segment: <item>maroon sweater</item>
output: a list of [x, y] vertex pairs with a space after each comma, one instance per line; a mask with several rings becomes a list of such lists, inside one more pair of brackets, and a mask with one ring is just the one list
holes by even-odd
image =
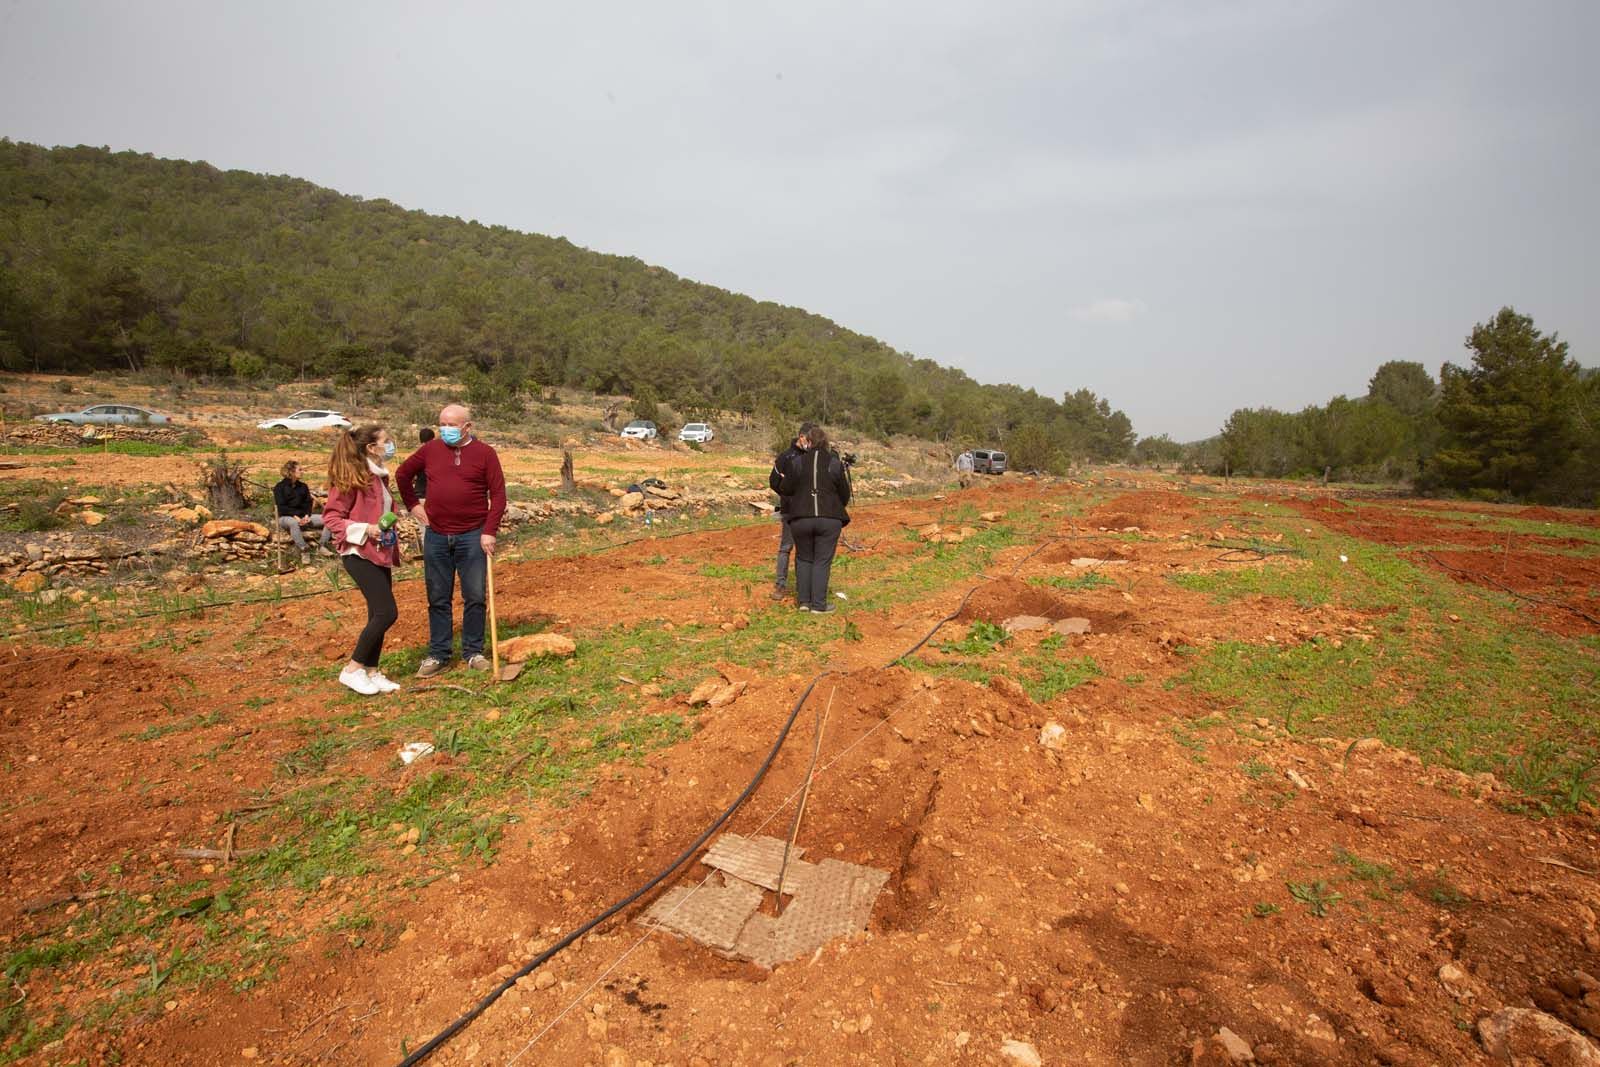
[[454, 449], [437, 438], [424, 444], [401, 464], [394, 478], [407, 508], [414, 508], [419, 502], [412, 483], [418, 473], [426, 474], [428, 495], [425, 503], [429, 527], [440, 534], [462, 534], [481, 528], [484, 534], [495, 535], [506, 508], [505, 481], [497, 454], [492, 447], [473, 437]]

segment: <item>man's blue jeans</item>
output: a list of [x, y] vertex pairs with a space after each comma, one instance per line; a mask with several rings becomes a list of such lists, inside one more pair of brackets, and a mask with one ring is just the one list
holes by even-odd
[[459, 534], [442, 534], [429, 527], [424, 533], [423, 549], [429, 618], [429, 657], [445, 662], [451, 659], [453, 633], [452, 620], [455, 579], [459, 575], [463, 602], [461, 654], [463, 661], [484, 651], [486, 558], [481, 545], [482, 528]]

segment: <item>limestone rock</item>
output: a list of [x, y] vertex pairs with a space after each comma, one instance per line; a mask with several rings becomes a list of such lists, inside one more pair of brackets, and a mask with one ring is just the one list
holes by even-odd
[[1231, 1061], [1235, 1063], [1253, 1062], [1255, 1057], [1251, 1046], [1227, 1027], [1220, 1027], [1215, 1038], [1225, 1049]]
[[1014, 702], [1021, 703], [1031, 703], [1031, 700], [1021, 685], [1013, 679], [1000, 675], [995, 675], [989, 679], [989, 688], [994, 692]]
[[48, 579], [43, 573], [36, 571], [29, 571], [9, 581], [11, 586], [16, 591], [22, 593], [36, 593], [48, 586]]
[[1043, 748], [1053, 751], [1064, 751], [1067, 746], [1065, 728], [1058, 723], [1052, 721], [1046, 723], [1039, 734], [1039, 743]]
[[1544, 1012], [1522, 1008], [1506, 1008], [1480, 1019], [1477, 1025], [1479, 1038], [1486, 1052], [1495, 1062], [1523, 1067], [1600, 1067], [1600, 1049], [1575, 1030]]
[[623, 510], [634, 510], [642, 508], [644, 504], [644, 494], [639, 492], [626, 492], [618, 501], [618, 507]]
[[92, 527], [97, 526], [104, 522], [106, 518], [105, 514], [91, 510], [86, 510], [79, 513], [78, 518], [84, 525]]
[[730, 683], [716, 692], [707, 702], [707, 706], [713, 708], [721, 708], [733, 704], [745, 690], [748, 683], [744, 681], [739, 681]]
[[1068, 635], [1085, 634], [1091, 631], [1091, 622], [1088, 618], [1073, 617], [1056, 620], [1051, 626], [1052, 631], [1058, 634]]
[[202, 536], [208, 540], [266, 541], [269, 536], [269, 530], [264, 526], [250, 521], [222, 519], [206, 522], [201, 529]]
[[1042, 616], [1030, 615], [1017, 615], [1003, 621], [1003, 628], [1010, 633], [1041, 630], [1050, 626], [1050, 620]]
[[572, 638], [559, 634], [543, 633], [515, 637], [501, 643], [499, 649], [500, 659], [507, 663], [520, 663], [532, 658], [547, 656], [556, 657], [570, 657], [576, 653], [576, 644]]
[[726, 686], [724, 679], [719, 676], [714, 675], [699, 683], [689, 695], [687, 701], [690, 706], [700, 706], [705, 704]]
[[1000, 1050], [1003, 1057], [1019, 1067], [1042, 1067], [1043, 1060], [1036, 1048], [1030, 1043], [1013, 1039], [1006, 1039], [1001, 1043]]
[[596, 524], [602, 526], [611, 524], [615, 519], [615, 513], [611, 512], [607, 512], [599, 514], [595, 518]]

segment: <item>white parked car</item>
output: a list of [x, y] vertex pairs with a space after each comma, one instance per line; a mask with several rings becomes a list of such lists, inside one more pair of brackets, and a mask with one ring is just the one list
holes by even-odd
[[353, 424], [338, 411], [307, 409], [283, 417], [265, 420], [256, 425], [261, 429], [294, 430], [318, 430], [326, 428], [349, 428]]
[[656, 424], [652, 421], [636, 419], [628, 423], [620, 432], [620, 437], [644, 440], [652, 440], [658, 437], [658, 429]]
[[702, 422], [692, 422], [684, 425], [677, 436], [680, 441], [704, 444], [714, 440], [714, 431], [710, 425]]

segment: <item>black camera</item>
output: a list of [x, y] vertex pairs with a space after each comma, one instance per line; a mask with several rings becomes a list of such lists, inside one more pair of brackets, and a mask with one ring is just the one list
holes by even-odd
[[841, 460], [844, 466], [848, 468], [854, 465], [857, 461], [857, 457], [855, 453], [851, 452], [844, 452], [841, 456]]

